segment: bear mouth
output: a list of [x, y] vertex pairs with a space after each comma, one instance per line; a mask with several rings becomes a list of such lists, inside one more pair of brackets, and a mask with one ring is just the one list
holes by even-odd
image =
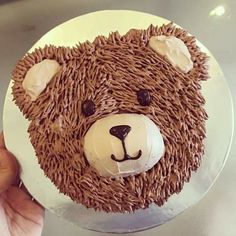
[[123, 159], [117, 159], [115, 155], [113, 154], [111, 155], [111, 159], [117, 162], [121, 162], [129, 160], [135, 160], [139, 159], [142, 155], [142, 150], [139, 150], [137, 155], [133, 157], [132, 158], [129, 154], [128, 156], [126, 149], [125, 144], [122, 143], [124, 151], [124, 155]]
[[142, 150], [139, 150], [137, 155], [133, 157], [130, 156], [127, 152], [125, 141], [125, 139], [130, 131], [131, 131], [131, 127], [127, 125], [118, 125], [120, 126], [115, 126], [110, 129], [110, 134], [114, 136], [120, 140], [122, 142], [122, 146], [124, 151], [124, 155], [123, 159], [117, 159], [114, 154], [111, 155], [111, 159], [117, 162], [121, 162], [129, 160], [135, 160], [139, 159], [142, 155]]

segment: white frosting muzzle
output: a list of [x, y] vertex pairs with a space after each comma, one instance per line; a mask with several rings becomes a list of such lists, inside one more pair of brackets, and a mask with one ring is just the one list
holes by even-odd
[[[137, 114], [117, 114], [115, 115], [111, 115], [96, 121], [87, 132], [84, 138], [84, 152], [87, 159], [91, 166], [93, 166], [101, 176], [123, 177], [131, 175], [135, 175], [148, 170], [154, 166], [157, 163], [164, 153], [164, 144], [162, 136], [158, 128], [153, 121], [146, 116]], [[124, 140], [125, 149], [122, 143], [122, 140], [111, 134], [111, 129], [120, 125], [130, 127], [130, 130]], [[126, 151], [130, 158], [137, 157], [141, 150], [141, 156], [135, 160], [128, 159], [123, 161], [126, 148]], [[112, 154], [113, 156], [116, 160], [112, 159]]]
[[191, 56], [187, 47], [182, 40], [174, 36], [169, 36], [161, 35], [159, 36], [152, 36], [149, 41], [149, 45], [154, 51], [163, 56], [167, 58], [167, 59], [174, 67], [178, 67], [181, 70], [186, 73], [190, 71], [193, 67], [193, 63], [191, 59]]

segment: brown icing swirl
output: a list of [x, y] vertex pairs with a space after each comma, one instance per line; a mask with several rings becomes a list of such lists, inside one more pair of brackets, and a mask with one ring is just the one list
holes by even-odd
[[[205, 136], [205, 122], [207, 115], [203, 107], [205, 101], [200, 91], [201, 87], [200, 82], [208, 78], [208, 73], [206, 65], [207, 56], [199, 50], [195, 42], [195, 38], [182, 29], [176, 28], [172, 23], [158, 28], [151, 25], [147, 30], [130, 30], [125, 36], [120, 36], [118, 32], [111, 33], [108, 38], [99, 35], [92, 43], [86, 42], [72, 48], [50, 46], [46, 46], [24, 56], [17, 64], [13, 72], [13, 90], [14, 100], [26, 117], [31, 122], [28, 130], [31, 142], [35, 149], [40, 166], [60, 191], [69, 196], [75, 201], [88, 207], [109, 212], [128, 212], [147, 207], [153, 202], [160, 206], [173, 194], [181, 191], [185, 182], [189, 181], [192, 171], [196, 171], [200, 165], [204, 150], [203, 140]], [[88, 163], [83, 154], [83, 138], [86, 132], [95, 121], [110, 114], [116, 114], [122, 112], [146, 114], [160, 128], [165, 144], [165, 154], [157, 164], [150, 170], [141, 174], [124, 178], [114, 179], [100, 176]], [[151, 36], [162, 35], [173, 35], [181, 39], [189, 49], [194, 65], [193, 69], [186, 74], [170, 65], [165, 59], [154, 52], [148, 46], [148, 41]], [[35, 102], [32, 103], [22, 87], [22, 82], [29, 68], [46, 58], [56, 60], [60, 63], [61, 68]], [[143, 88], [147, 89], [153, 98], [149, 106], [141, 106], [137, 99], [137, 92]], [[87, 100], [92, 100], [96, 106], [96, 111], [86, 118], [81, 111], [82, 103]]]

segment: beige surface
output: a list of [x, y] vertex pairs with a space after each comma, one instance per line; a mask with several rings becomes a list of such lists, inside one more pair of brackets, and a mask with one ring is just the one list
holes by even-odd
[[[78, 15], [91, 11], [102, 9], [131, 9], [145, 11], [171, 19], [186, 28], [198, 37], [213, 53], [221, 64], [232, 91], [236, 90], [236, 81], [234, 78], [236, 64], [235, 57], [235, 46], [233, 42], [236, 34], [232, 30], [236, 15], [236, 6], [235, 1], [225, 1], [225, 5], [226, 13], [222, 16], [209, 16], [210, 11], [217, 6], [216, 1], [208, 1], [207, 5], [204, 0], [197, 3], [194, 1], [179, 1], [178, 7], [174, 1], [155, 1], [119, 1], [78, 1], [50, 1], [43, 5], [36, 1], [17, 1], [10, 4], [7, 3], [0, 5], [0, 45], [5, 45], [0, 47], [0, 70], [1, 74], [0, 87], [0, 107], [2, 107], [3, 100], [7, 85], [8, 85], [10, 72], [16, 60], [24, 54], [40, 36], [59, 23]], [[191, 235], [223, 235], [230, 236], [236, 235], [236, 228], [233, 224], [236, 217], [236, 193], [233, 188], [236, 184], [236, 157], [235, 141], [225, 168], [222, 174], [213, 188], [208, 194], [200, 203], [179, 216], [174, 220], [163, 226], [145, 233], [138, 233], [135, 235], [173, 235], [188, 235], [191, 231]], [[97, 235], [94, 233], [73, 228], [68, 224], [63, 221], [59, 221], [53, 216], [49, 214], [46, 219], [44, 232], [43, 235]], [[233, 95], [235, 100], [235, 92]]]

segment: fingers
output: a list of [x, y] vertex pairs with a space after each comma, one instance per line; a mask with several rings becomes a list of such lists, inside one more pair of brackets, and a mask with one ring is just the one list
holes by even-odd
[[6, 147], [5, 148], [5, 143], [3, 133], [2, 131], [0, 134], [0, 149], [5, 149]]
[[[21, 181], [18, 187], [19, 188], [24, 191], [24, 192], [30, 196], [31, 196], [27, 189], [23, 183], [22, 181]], [[32, 197], [31, 198], [32, 200]]]
[[15, 158], [10, 152], [5, 149], [4, 148], [4, 140], [2, 135], [1, 134], [0, 147], [0, 194], [2, 193], [12, 185], [15, 181], [17, 177], [18, 171], [18, 166], [17, 162]]
[[[33, 201], [31, 196], [23, 190], [16, 187], [12, 187], [8, 189], [6, 193], [6, 198], [7, 202], [11, 205], [14, 210], [19, 213], [26, 218], [38, 223], [43, 223], [44, 212], [44, 208], [39, 204]], [[17, 199], [16, 197], [17, 195]]]

